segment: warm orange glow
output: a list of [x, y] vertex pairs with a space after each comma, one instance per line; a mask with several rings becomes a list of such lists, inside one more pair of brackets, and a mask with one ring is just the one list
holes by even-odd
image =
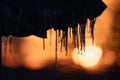
[[[119, 42], [119, 14], [119, 6], [120, 0], [115, 0], [117, 1], [111, 0], [103, 0], [107, 6], [107, 9], [98, 17], [97, 18], [94, 31], [95, 44], [102, 47], [102, 50], [99, 48], [95, 46], [90, 46], [92, 41], [90, 37], [90, 32], [89, 34], [86, 30], [86, 51], [83, 55], [79, 54], [78, 53], [78, 49], [74, 49], [73, 55], [72, 56], [75, 63], [82, 66], [86, 68], [86, 67], [92, 69], [90, 68], [94, 68], [94, 70], [101, 70], [106, 71], [112, 64], [113, 66], [115, 62], [119, 65], [120, 65], [120, 61]], [[20, 66], [24, 66], [30, 69], [40, 69], [49, 65], [50, 64], [55, 63], [55, 41], [56, 37], [54, 29], [50, 30], [47, 31], [47, 37], [45, 40], [45, 50], [43, 50], [43, 39], [39, 37], [31, 35], [32, 36], [24, 37], [13, 37], [12, 49], [12, 53], [9, 53], [9, 49], [10, 45], [8, 43], [6, 55], [6, 59], [4, 62], [4, 41], [2, 36], [2, 40], [1, 43], [2, 48], [1, 49], [2, 61], [2, 65], [13, 68], [16, 68]], [[72, 44], [73, 37], [74, 36], [71, 36], [72, 38], [69, 38], [68, 43], [68, 56], [66, 56], [66, 54], [65, 47], [62, 48], [62, 52], [60, 52], [60, 44], [58, 44], [58, 63], [63, 65], [67, 65], [67, 67], [69, 63], [71, 66], [71, 53], [74, 47]], [[88, 20], [87, 27], [89, 26], [90, 26]], [[52, 32], [51, 38], [50, 36], [50, 32]], [[69, 33], [68, 36], [70, 37]], [[79, 23], [78, 26], [80, 26]], [[102, 52], [103, 49], [103, 54]], [[87, 29], [89, 28], [85, 28]], [[115, 33], [114, 31], [115, 29]], [[50, 44], [51, 42], [51, 46]], [[101, 57], [102, 55], [102, 59]], [[68, 30], [69, 32], [69, 29]]]
[[116, 62], [116, 57], [117, 57], [115, 53], [116, 52], [110, 51], [108, 51], [104, 53], [103, 59], [102, 63], [107, 66], [112, 66], [110, 65], [114, 64], [115, 60]]
[[[83, 67], [91, 67], [97, 64], [99, 61], [102, 55], [102, 50], [98, 47], [97, 46], [86, 46], [86, 50], [85, 50], [85, 53], [82, 54], [81, 56], [81, 53], [78, 54], [78, 49], [74, 49], [74, 51], [73, 51], [73, 60], [76, 64], [78, 64], [78, 65], [82, 65]], [[84, 52], [84, 51], [83, 52]]]

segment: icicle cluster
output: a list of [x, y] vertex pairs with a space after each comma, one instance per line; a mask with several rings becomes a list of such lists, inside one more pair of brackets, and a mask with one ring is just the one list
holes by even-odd
[[[78, 55], [80, 52], [82, 56], [83, 50], [85, 52], [86, 39], [85, 38], [86, 28], [86, 24], [80, 24], [80, 27], [76, 26], [74, 22], [75, 22], [73, 19], [72, 28], [71, 27], [68, 33], [68, 30], [68, 29], [64, 31], [65, 30], [56, 30], [56, 42], [55, 53], [56, 67], [58, 64], [57, 57], [58, 53], [57, 55], [58, 49], [57, 50], [58, 46], [58, 43], [60, 43], [61, 47], [60, 48], [60, 52], [62, 52], [62, 47], [64, 47], [66, 51], [66, 57], [68, 54], [68, 34], [70, 35], [70, 39], [71, 37], [73, 41], [72, 43], [75, 48], [78, 48]], [[90, 24], [89, 29], [90, 27], [90, 32], [92, 40], [92, 44], [94, 45], [94, 30], [95, 18], [90, 20]], [[50, 31], [50, 35], [53, 35], [51, 33]], [[50, 43], [51, 45], [51, 40]], [[78, 39], [79, 38], [81, 39]], [[79, 40], [81, 41], [78, 41]]]
[[[69, 37], [73, 39], [73, 42], [72, 43], [75, 48], [77, 47], [79, 51], [78, 50], [78, 54], [80, 51], [82, 55], [82, 51], [85, 51], [85, 39], [86, 41], [85, 36], [86, 24], [80, 24], [80, 27], [76, 26], [74, 18], [74, 13], [73, 15], [73, 19], [72, 26], [69, 31], [68, 33], [68, 29], [66, 30], [61, 30], [63, 29], [59, 30], [56, 30], [56, 42], [55, 53], [56, 67], [58, 64], [57, 57], [58, 53], [57, 55], [58, 49], [58, 42], [60, 45], [60, 52], [62, 52], [62, 47], [64, 47], [66, 51], [66, 57], [68, 54], [68, 34], [71, 36]], [[4, 36], [4, 52], [5, 54], [4, 59], [5, 59], [7, 51], [7, 46], [9, 41], [10, 48], [9, 49], [9, 53], [13, 52], [12, 51], [12, 41], [13, 43], [12, 39], [12, 35], [8, 35], [10, 36]], [[95, 18], [91, 19], [90, 20], [90, 31], [92, 40], [92, 44], [94, 44], [94, 30]], [[52, 40], [51, 42], [52, 36], [52, 29], [50, 32], [50, 45], [52, 45]], [[43, 37], [43, 50], [45, 50], [45, 40]], [[78, 39], [79, 38], [81, 39]], [[78, 41], [79, 40], [81, 41]]]

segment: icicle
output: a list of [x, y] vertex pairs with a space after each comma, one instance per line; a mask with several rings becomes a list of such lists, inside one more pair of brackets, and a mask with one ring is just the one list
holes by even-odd
[[58, 43], [62, 42], [61, 41], [61, 33], [59, 29], [58, 31], [58, 40], [59, 38]]
[[90, 20], [90, 27], [91, 31], [92, 43], [94, 46], [94, 30], [95, 18], [94, 18]]
[[68, 51], [68, 31], [65, 31], [65, 40], [66, 38], [65, 43], [66, 41], [65, 45], [66, 55], [67, 57]]
[[65, 31], [62, 31], [62, 41], [64, 48], [65, 46], [65, 42], [66, 44], [65, 39]]
[[62, 30], [60, 30], [60, 41], [61, 43], [62, 35]]
[[73, 32], [73, 44], [75, 48], [77, 44], [77, 42], [76, 44], [77, 40], [77, 31], [76, 27], [73, 27], [72, 34]]
[[[78, 40], [79, 36], [78, 38], [79, 34], [77, 32], [77, 42], [76, 42], [78, 50], [78, 55], [80, 50], [79, 49], [79, 41]], [[78, 32], [78, 27], [77, 30]]]
[[66, 52], [66, 56], [67, 56], [68, 48], [68, 28], [67, 31], [62, 31], [62, 35], [61, 42], [61, 46], [60, 50], [62, 53], [62, 44], [65, 48]]
[[43, 50], [45, 50], [45, 39], [43, 37]]
[[11, 53], [12, 49], [12, 35], [9, 35], [9, 40], [10, 48], [9, 52]]
[[58, 43], [57, 36], [57, 30], [56, 32], [56, 43], [55, 54], [55, 59], [56, 69], [58, 65], [57, 56], [57, 41]]
[[72, 33], [72, 28], [70, 28], [69, 33], [71, 39], [72, 36], [71, 31]]
[[73, 44], [75, 48], [77, 45], [77, 31], [78, 33], [77, 28], [75, 21], [75, 13], [72, 14], [73, 21], [72, 22], [72, 28], [73, 26], [72, 30], [73, 38]]
[[82, 55], [82, 50], [86, 51], [85, 50], [85, 31], [86, 25], [85, 24], [81, 24], [80, 27], [80, 35], [81, 47], [81, 53]]
[[61, 43], [60, 52], [62, 52], [62, 40], [61, 38]]
[[61, 44], [61, 49], [60, 49], [62, 52], [62, 43], [64, 46], [66, 51], [66, 55], [67, 57], [68, 47], [68, 30], [66, 31], [62, 31], [62, 35]]
[[58, 30], [58, 35], [60, 38], [61, 33], [60, 35], [60, 30]]
[[7, 49], [7, 36], [4, 36], [4, 61], [6, 59], [6, 55]]
[[[60, 52], [62, 52], [62, 48], [63, 40], [63, 35], [61, 37], [61, 43]], [[62, 33], [63, 34], [63, 30]]]

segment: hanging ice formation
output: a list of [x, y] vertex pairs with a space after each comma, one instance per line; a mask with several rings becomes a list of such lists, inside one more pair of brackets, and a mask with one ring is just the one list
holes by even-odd
[[57, 37], [58, 39], [57, 31], [56, 29], [56, 35], [55, 48], [55, 58], [56, 68], [58, 65], [57, 57], [57, 53], [58, 49], [57, 51], [58, 45], [57, 44], [58, 40]]
[[4, 61], [6, 59], [6, 55], [7, 49], [7, 40], [8, 40], [7, 36], [4, 36]]
[[92, 41], [92, 44], [94, 44], [94, 27], [96, 19], [94, 18], [92, 19], [90, 19], [90, 29]]
[[71, 39], [72, 36], [72, 28], [70, 28], [69, 33]]
[[67, 57], [68, 51], [68, 31], [69, 30], [65, 31], [65, 45], [66, 55]]
[[12, 35], [9, 35], [9, 43], [10, 47], [9, 51], [11, 54], [12, 50]]
[[66, 31], [62, 31], [62, 35], [61, 44], [61, 49], [62, 51], [62, 46], [64, 46], [66, 51], [66, 55], [67, 57], [68, 49], [68, 30], [64, 30]]
[[81, 55], [83, 50], [85, 51], [85, 32], [86, 24], [81, 24], [80, 27], [80, 31], [79, 29], [80, 33], [80, 37], [81, 49], [80, 48], [81, 51]]
[[58, 30], [58, 43], [61, 43], [61, 30]]
[[77, 36], [78, 31], [75, 19], [75, 13], [73, 13], [72, 16], [73, 21], [72, 22], [72, 30], [73, 40], [73, 44], [76, 49], [77, 46], [77, 40], [78, 34]]
[[[60, 36], [61, 37], [60, 44], [60, 52], [62, 52], [62, 48], [63, 40], [63, 35]], [[63, 34], [63, 32], [61, 33]]]

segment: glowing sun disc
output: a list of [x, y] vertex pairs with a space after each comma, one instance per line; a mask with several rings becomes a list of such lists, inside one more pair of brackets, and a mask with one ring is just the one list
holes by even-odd
[[96, 46], [86, 46], [85, 52], [83, 51], [84, 52], [81, 56], [81, 53], [78, 54], [78, 49], [74, 49], [73, 52], [73, 57], [72, 55], [73, 59], [73, 60], [75, 63], [84, 67], [91, 67], [97, 64], [102, 56], [102, 52], [101, 48], [100, 48]]

